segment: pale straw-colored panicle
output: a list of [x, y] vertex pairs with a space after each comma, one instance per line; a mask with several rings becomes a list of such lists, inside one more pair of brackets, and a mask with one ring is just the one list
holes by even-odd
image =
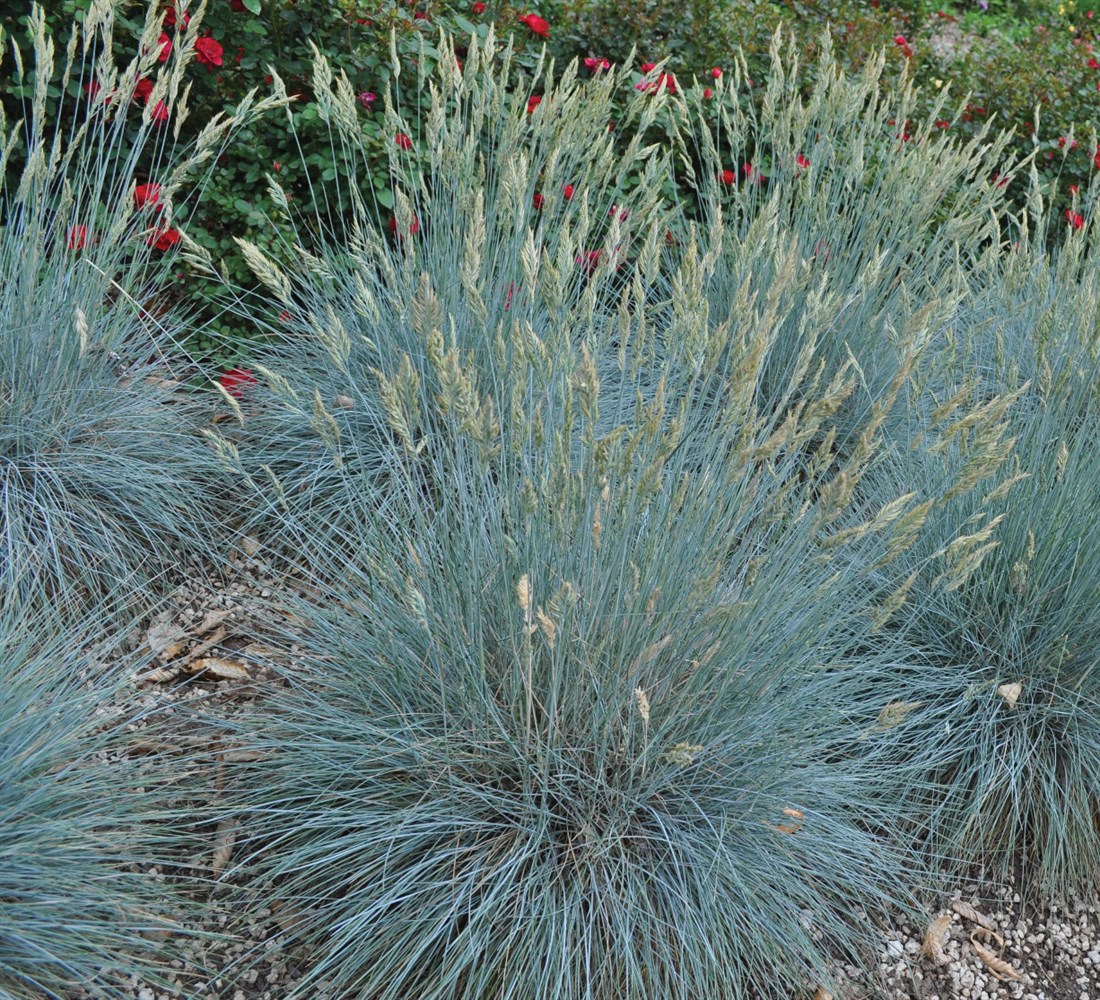
[[264, 286], [274, 294], [283, 305], [289, 306], [293, 302], [291, 281], [286, 273], [255, 244], [240, 237], [233, 238], [251, 272]]
[[315, 389], [312, 407], [311, 427], [328, 450], [332, 461], [336, 468], [341, 468], [343, 463], [342, 456], [342, 434], [338, 423], [332, 415], [326, 408], [319, 389]]

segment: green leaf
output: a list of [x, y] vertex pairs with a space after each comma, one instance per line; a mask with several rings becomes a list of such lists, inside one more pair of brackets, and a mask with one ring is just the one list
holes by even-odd
[[261, 10], [261, 5], [260, 0], [244, 0], [244, 5], [252, 14], [259, 14]]

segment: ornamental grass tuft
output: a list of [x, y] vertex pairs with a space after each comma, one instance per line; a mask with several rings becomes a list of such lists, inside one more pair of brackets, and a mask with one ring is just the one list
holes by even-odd
[[[973, 275], [975, 289], [937, 353], [940, 369], [913, 412], [912, 435], [937, 427], [951, 446], [943, 450], [912, 450], [900, 440], [882, 488], [890, 494], [900, 482], [933, 489], [947, 468], [994, 462], [998, 469], [978, 489], [953, 498], [930, 516], [926, 537], [902, 556], [918, 571], [905, 608], [894, 618], [899, 644], [909, 644], [917, 672], [896, 676], [882, 698], [911, 708], [894, 732], [898, 775], [908, 811], [931, 851], [964, 866], [980, 863], [990, 876], [1013, 879], [1028, 896], [1078, 896], [1100, 885], [1100, 744], [1097, 604], [1100, 599], [1100, 509], [1096, 486], [1100, 472], [1097, 315], [1100, 304], [1097, 242], [1069, 226], [1053, 251], [1044, 250], [1048, 226], [1065, 224], [1045, 217], [1034, 174], [1031, 207], [1039, 216], [1022, 229], [1017, 242]], [[1010, 444], [977, 441], [955, 407], [955, 394], [978, 393], [990, 408], [1003, 406]]]
[[178, 769], [160, 754], [131, 755], [138, 739], [132, 730], [149, 721], [127, 705], [122, 687], [135, 664], [101, 636], [102, 620], [118, 616], [118, 609], [99, 608], [80, 622], [25, 605], [17, 592], [37, 592], [34, 584], [0, 593], [0, 997], [67, 998], [84, 989], [102, 997], [130, 997], [135, 980], [150, 985], [166, 983], [170, 959], [197, 923], [169, 875], [180, 864], [186, 818], [170, 806], [171, 782], [179, 778]]
[[[11, 187], [0, 188], [0, 575], [14, 584], [32, 580], [49, 601], [92, 602], [123, 580], [137, 591], [174, 561], [175, 552], [206, 553], [216, 548], [225, 500], [224, 477], [195, 429], [210, 410], [190, 388], [202, 375], [181, 362], [178, 340], [187, 318], [174, 282], [178, 251], [190, 245], [177, 222], [231, 128], [265, 108], [246, 97], [235, 118], [212, 122], [192, 149], [177, 150], [171, 135], [186, 112], [186, 98], [177, 94], [192, 47], [180, 44], [167, 64], [158, 63], [158, 18], [151, 15], [132, 63], [116, 68], [110, 56], [115, 4], [97, 2], [74, 31], [63, 57], [64, 83], [60, 99], [47, 91], [56, 56], [40, 7], [33, 8], [28, 26], [35, 43], [37, 85], [23, 122], [0, 121], [0, 149], [10, 153], [20, 138], [25, 159], [18, 173], [0, 168]], [[18, 63], [10, 70], [18, 80], [31, 71]]]
[[[900, 557], [921, 535], [928, 513], [974, 487], [960, 467], [926, 490], [868, 496], [862, 480], [890, 457], [886, 421], [917, 388], [916, 350], [897, 351], [889, 379], [861, 381], [856, 360], [836, 363], [809, 337], [794, 367], [782, 360], [788, 303], [802, 303], [807, 330], [825, 312], [841, 323], [825, 279], [798, 256], [803, 235], [770, 216], [772, 237], [730, 241], [719, 226], [668, 242], [668, 209], [653, 197], [664, 161], [653, 160], [654, 184], [630, 202], [611, 186], [617, 162], [589, 154], [588, 129], [602, 133], [602, 79], [579, 90], [569, 68], [530, 117], [522, 99], [503, 96], [508, 56], [471, 46], [462, 77], [445, 72], [428, 125], [431, 165], [408, 196], [398, 184], [396, 235], [387, 243], [369, 235], [365, 201], [353, 238], [293, 270], [249, 249], [254, 270], [297, 316], [298, 338], [259, 370], [264, 392], [243, 415], [291, 447], [294, 461], [266, 467], [266, 518], [304, 546], [296, 567], [311, 578], [314, 599], [278, 605], [295, 664], [262, 719], [228, 724], [240, 761], [226, 794], [246, 832], [233, 874], [252, 906], [270, 906], [308, 970], [293, 995], [310, 996], [325, 982], [340, 995], [447, 1000], [783, 996], [831, 982], [834, 961], [861, 956], [886, 908], [910, 908], [924, 875], [891, 835], [902, 826], [889, 754], [864, 751], [891, 677], [914, 670], [884, 629], [912, 586]], [[530, 197], [581, 171], [585, 171], [548, 226]], [[972, 432], [1004, 443], [1005, 415], [972, 397]], [[259, 491], [247, 440], [223, 439], [220, 452]], [[850, 448], [839, 450], [836, 418], [858, 387], [867, 403], [845, 419]], [[916, 309], [907, 321], [914, 342], [933, 339]], [[353, 96], [340, 81], [329, 106], [335, 119]], [[663, 104], [640, 104], [639, 131]], [[934, 432], [919, 447], [949, 446]], [[710, 294], [729, 305], [708, 312]]]

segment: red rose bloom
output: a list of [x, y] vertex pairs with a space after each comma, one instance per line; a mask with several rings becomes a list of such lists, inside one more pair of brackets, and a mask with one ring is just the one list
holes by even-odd
[[563, 193], [566, 200], [571, 200], [574, 194], [574, 186], [571, 184], [566, 184], [563, 189]]
[[605, 58], [599, 57], [587, 57], [584, 61], [585, 67], [597, 73], [602, 70], [609, 69], [611, 65], [609, 61]]
[[223, 66], [223, 46], [208, 35], [197, 39], [195, 43], [195, 54], [198, 62], [211, 67]]
[[1079, 229], [1083, 227], [1084, 221], [1083, 216], [1070, 210], [1066, 210], [1064, 214], [1066, 218], [1075, 229]]
[[159, 39], [158, 43], [160, 47], [160, 53], [157, 59], [161, 62], [165, 62], [169, 59], [172, 49], [172, 42], [167, 34], [162, 32]]
[[732, 185], [736, 183], [737, 177], [736, 172], [730, 169], [723, 169], [720, 179], [722, 183], [728, 185]]
[[651, 71], [656, 67], [656, 63], [647, 62], [649, 63], [641, 63], [641, 70], [643, 73], [647, 73]]
[[219, 384], [229, 395], [237, 399], [243, 398], [248, 389], [257, 384], [256, 376], [250, 370], [243, 368], [232, 368], [223, 373], [219, 379]]
[[134, 96], [143, 102], [147, 101], [151, 95], [153, 88], [153, 81], [148, 78], [141, 78], [137, 83], [135, 87]]
[[666, 88], [670, 94], [677, 94], [677, 84], [674, 74], [661, 72], [658, 76], [656, 80], [645, 80], [640, 82], [635, 85], [636, 89], [645, 92], [653, 91], [658, 93], [662, 88]]
[[479, 0], [473, 4], [471, 8], [471, 12], [476, 15], [482, 14], [486, 9], [486, 4], [480, 0]]
[[534, 14], [526, 14], [518, 19], [520, 23], [525, 24], [532, 32], [545, 38], [549, 38], [549, 26], [547, 21], [540, 17]]
[[168, 109], [164, 101], [158, 101], [151, 114], [151, 120], [158, 124], [166, 122], [169, 117]]
[[714, 79], [718, 79], [721, 78], [723, 72], [720, 67], [715, 67], [711, 69], [711, 74]]
[[67, 245], [69, 249], [74, 250], [83, 248], [86, 245], [88, 233], [87, 226], [83, 224], [78, 224], [69, 228], [67, 239]]
[[395, 144], [402, 149], [407, 151], [412, 149], [413, 144], [411, 138], [407, 135], [403, 133], [398, 133], [395, 137]]
[[181, 238], [179, 231], [173, 227], [167, 227], [155, 231], [147, 240], [147, 244], [159, 251], [166, 251], [180, 242]]
[[[418, 219], [415, 215], [409, 224], [408, 231], [412, 236], [419, 232], [419, 223]], [[397, 222], [396, 217], [391, 217], [388, 223], [388, 228], [391, 233], [397, 234]]]
[[809, 168], [810, 164], [810, 160], [805, 156], [800, 153], [796, 155], [795, 162], [797, 167], [804, 170]]
[[[179, 22], [175, 4], [171, 4], [165, 12], [163, 22], [164, 26], [169, 27], [176, 27]], [[184, 12], [182, 22], [185, 29], [188, 25], [190, 20], [190, 13]]]
[[152, 182], [147, 184], [139, 185], [135, 188], [134, 197], [135, 208], [140, 209], [150, 205], [156, 205], [159, 199], [161, 187], [158, 183]]
[[246, 8], [242, 0], [230, 0], [230, 8], [235, 12], [245, 12]]
[[598, 265], [602, 255], [602, 250], [589, 250], [577, 255], [575, 259], [577, 263], [582, 265], [587, 273], [592, 273]]
[[542, 97], [538, 95], [532, 95], [529, 99], [527, 105], [527, 114], [532, 114], [542, 101]]
[[710, 99], [715, 95], [712, 89], [708, 87], [704, 89], [703, 94], [703, 99]]
[[533, 194], [532, 203], [534, 210], [541, 210], [545, 203], [545, 196], [537, 192]]

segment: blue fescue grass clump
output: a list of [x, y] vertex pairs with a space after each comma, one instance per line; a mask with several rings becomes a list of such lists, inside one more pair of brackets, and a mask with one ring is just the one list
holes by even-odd
[[160, 984], [182, 934], [191, 932], [179, 920], [186, 911], [166, 866], [180, 864], [184, 818], [170, 808], [171, 783], [179, 769], [158, 755], [131, 756], [139, 716], [120, 707], [127, 701], [120, 689], [135, 665], [99, 636], [103, 620], [117, 612], [105, 609], [79, 622], [26, 606], [9, 587], [0, 603], [0, 996], [63, 998], [84, 987], [99, 996], [128, 996], [132, 981]]
[[[265, 721], [232, 734], [262, 762], [241, 767], [234, 794], [250, 834], [238, 872], [257, 898], [298, 919], [289, 942], [308, 948], [311, 970], [294, 995], [308, 996], [321, 980], [347, 995], [382, 997], [741, 997], [751, 989], [774, 997], [830, 979], [830, 960], [859, 955], [886, 905], [907, 905], [904, 855], [867, 830], [888, 824], [874, 793], [883, 777], [864, 761], [839, 758], [835, 748], [858, 736], [849, 720], [862, 683], [891, 666], [887, 649], [853, 653], [851, 601], [859, 593], [858, 570], [842, 550], [827, 560], [814, 542], [811, 515], [788, 529], [763, 527], [772, 490], [757, 498], [751, 464], [695, 476], [679, 458], [657, 473], [669, 436], [628, 422], [606, 468], [581, 419], [570, 428], [563, 415], [547, 429], [566, 453], [532, 448], [521, 479], [478, 462], [476, 443], [458, 434], [456, 457], [432, 459], [442, 487], [436, 505], [423, 504], [415, 478], [405, 479], [390, 514], [333, 543], [344, 584], [321, 587], [321, 606], [294, 608], [302, 683], [276, 698]], [[575, 358], [557, 376], [560, 411], [580, 402], [565, 381]]]
[[[933, 514], [924, 544], [914, 546], [903, 559], [919, 560], [940, 549], [935, 568], [920, 574], [896, 623], [899, 643], [910, 644], [921, 670], [895, 679], [889, 696], [909, 713], [895, 733], [900, 772], [935, 790], [905, 796], [929, 849], [965, 865], [980, 862], [993, 877], [1013, 877], [1029, 895], [1069, 896], [1093, 890], [1100, 881], [1100, 677], [1096, 669], [1100, 648], [1100, 496], [1097, 485], [1100, 468], [1097, 313], [1100, 305], [1097, 244], [1072, 229], [1051, 254], [1043, 250], [1047, 220], [1039, 218], [1034, 239], [1024, 230], [1017, 245], [974, 275], [975, 292], [960, 312], [952, 337], [939, 350], [940, 375], [914, 411], [914, 432], [939, 424], [948, 438], [962, 444], [962, 420], [950, 405], [954, 388], [1012, 400], [1005, 412], [1013, 449], [982, 489], [957, 497]], [[948, 465], [972, 459], [965, 447], [934, 453], [910, 450], [901, 442], [889, 484], [930, 485]], [[945, 540], [962, 532], [974, 540], [968, 558], [958, 558]]]
[[[262, 723], [230, 727], [251, 760], [236, 772], [232, 800], [249, 835], [235, 872], [252, 898], [272, 905], [311, 965], [296, 995], [308, 996], [323, 980], [345, 995], [434, 998], [783, 996], [830, 980], [830, 961], [861, 954], [884, 907], [909, 904], [920, 874], [889, 835], [898, 827], [897, 792], [874, 737], [890, 678], [912, 671], [884, 629], [913, 582], [895, 567], [934, 508], [974, 487], [965, 465], [927, 489], [869, 497], [862, 481], [885, 459], [885, 428], [914, 382], [927, 324], [915, 309], [889, 378], [872, 382], [807, 338], [793, 367], [782, 363], [788, 309], [844, 321], [826, 280], [797, 255], [806, 234], [767, 220], [776, 237], [731, 241], [719, 225], [669, 248], [663, 211], [644, 199], [604, 233], [600, 261], [588, 269], [573, 230], [606, 213], [563, 207], [551, 228], [531, 205], [527, 153], [545, 140], [545, 169], [575, 153], [570, 139], [588, 120], [567, 72], [561, 95], [548, 87], [542, 106], [569, 111], [553, 136], [528, 123], [522, 102], [501, 110], [499, 160], [481, 156], [479, 115], [442, 135], [423, 189], [456, 188], [417, 232], [385, 244], [363, 235], [294, 273], [250, 249], [253, 266], [286, 305], [301, 309], [293, 359], [271, 359], [260, 420], [293, 443], [298, 470], [266, 468], [269, 517], [308, 546], [298, 568], [313, 575], [319, 600], [291, 608], [297, 666]], [[973, 411], [986, 479], [1005, 457], [1002, 409]], [[459, 88], [476, 109], [498, 83], [472, 48]], [[707, 311], [708, 293], [732, 270], [739, 282], [720, 314]], [[222, 455], [249, 476], [248, 442], [219, 441]], [[835, 419], [858, 390], [867, 404], [846, 418], [847, 449], [840, 451]], [[476, 238], [460, 244], [453, 204], [472, 206]], [[481, 230], [476, 207], [492, 205], [498, 216]]]
[[706, 227], [725, 230], [728, 247], [707, 290], [705, 309], [719, 319], [738, 309], [747, 258], [735, 249], [748, 241], [780, 241], [818, 278], [796, 299], [784, 303], [761, 390], [776, 409], [790, 404], [781, 393], [811, 347], [827, 378], [851, 361], [860, 380], [837, 424], [842, 443], [869, 412], [907, 356], [925, 349], [950, 322], [959, 303], [969, 294], [969, 274], [987, 245], [999, 243], [998, 219], [1006, 213], [1005, 189], [995, 183], [998, 173], [1011, 177], [1016, 167], [1004, 162], [1008, 136], [993, 134], [988, 126], [970, 141], [960, 142], [936, 124], [962, 116], [965, 103], [942, 94], [928, 114], [917, 116], [918, 97], [911, 84], [883, 85], [884, 54], [870, 57], [859, 74], [847, 74], [836, 65], [830, 34], [824, 33], [813, 65], [813, 88], [807, 90], [796, 44], [777, 31], [771, 46], [772, 67], [761, 98], [743, 63], [715, 83], [716, 98], [689, 97], [670, 120], [682, 177], [698, 189]]
[[[34, 580], [50, 600], [93, 599], [123, 579], [138, 589], [172, 562], [175, 550], [206, 554], [216, 548], [226, 486], [196, 430], [209, 408], [186, 385], [200, 374], [181, 363], [178, 338], [187, 320], [172, 290], [178, 248], [188, 242], [177, 226], [189, 188], [201, 187], [203, 166], [216, 155], [233, 120], [213, 121], [192, 149], [176, 149], [172, 135], [186, 109], [177, 96], [191, 46], [180, 46], [169, 64], [158, 64], [157, 19], [151, 15], [136, 56], [128, 67], [115, 67], [110, 56], [114, 5], [96, 5], [75, 32], [63, 57], [66, 85], [74, 79], [77, 107], [51, 125], [47, 113], [47, 88], [56, 56], [39, 8], [30, 17], [39, 85], [26, 109], [26, 122], [0, 122], [0, 147], [10, 149], [9, 137], [22, 132], [26, 157], [20, 176], [0, 192], [0, 569], [15, 580]], [[144, 109], [135, 98], [135, 87], [142, 76], [154, 83]], [[247, 97], [238, 111], [238, 122], [258, 109]]]

